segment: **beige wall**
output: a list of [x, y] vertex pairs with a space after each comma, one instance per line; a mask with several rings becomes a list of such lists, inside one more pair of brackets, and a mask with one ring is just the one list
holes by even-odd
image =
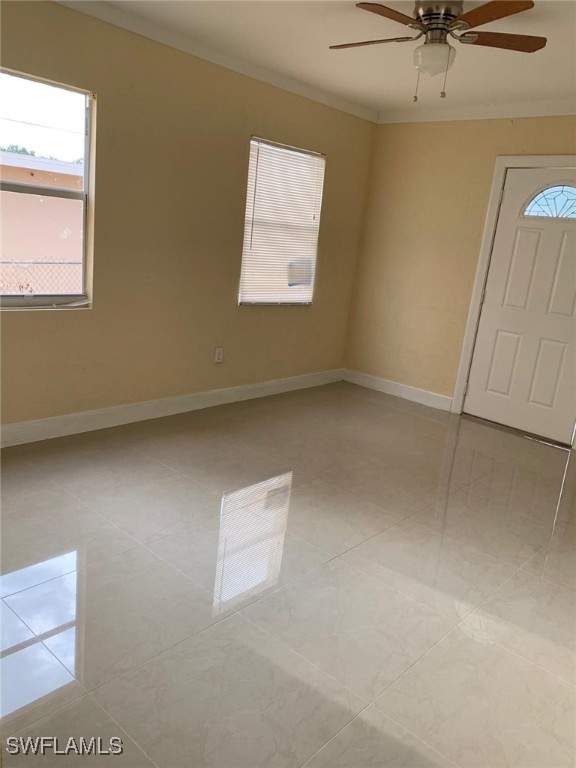
[[[92, 310], [2, 312], [3, 422], [13, 422], [265, 380], [338, 367], [342, 364], [351, 290], [361, 232], [361, 222], [374, 126], [370, 123], [221, 68], [52, 3], [4, 2], [2, 6], [2, 66], [97, 92], [96, 205], [94, 303]], [[311, 307], [237, 307], [249, 146], [251, 134], [326, 153], [327, 163], [315, 302]], [[214, 346], [225, 346], [225, 363], [219, 366], [212, 363]]]
[[379, 125], [373, 159], [364, 231], [363, 252], [358, 271], [347, 347], [346, 366], [355, 370], [441, 394], [452, 396], [494, 170], [496, 155], [545, 154], [576, 153], [576, 120], [572, 117], [553, 117], [391, 125]]
[[[446, 395], [452, 395], [496, 155], [575, 153], [575, 121], [568, 117], [377, 126], [218, 67], [55, 4], [4, 2], [2, 9], [2, 65], [98, 93], [98, 118], [94, 306], [92, 310], [2, 313], [3, 421], [8, 423], [335, 368], [342, 366]], [[327, 164], [316, 295], [312, 307], [237, 307], [236, 300], [240, 266], [249, 138], [252, 134], [327, 153]], [[225, 346], [225, 363], [219, 367], [212, 362], [214, 346]], [[356, 268], [363, 231], [362, 258]], [[355, 279], [353, 312], [349, 315]]]

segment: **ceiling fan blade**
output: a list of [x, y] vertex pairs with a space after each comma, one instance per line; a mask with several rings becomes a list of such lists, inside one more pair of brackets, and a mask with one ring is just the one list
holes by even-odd
[[543, 37], [500, 33], [480, 32], [474, 32], [473, 34], [476, 39], [469, 44], [519, 51], [522, 52], [534, 52], [543, 48], [547, 42], [547, 38]]
[[409, 25], [417, 23], [417, 19], [408, 16], [400, 12], [377, 3], [361, 2], [357, 3], [357, 7], [362, 9], [382, 16], [405, 25]]
[[343, 44], [329, 46], [330, 49], [341, 49], [364, 46], [384, 43], [397, 42], [403, 42], [412, 40], [417, 38], [409, 37], [399, 37], [397, 38], [379, 39]]
[[465, 22], [469, 29], [521, 12], [528, 10], [534, 7], [534, 0], [493, 0], [460, 15], [453, 23]]

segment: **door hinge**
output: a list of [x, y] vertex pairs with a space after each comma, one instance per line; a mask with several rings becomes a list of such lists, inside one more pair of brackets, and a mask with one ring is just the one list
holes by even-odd
[[480, 305], [481, 306], [482, 306], [485, 300], [486, 294], [486, 288], [483, 288], [481, 296]]
[[466, 381], [464, 388], [463, 394], [463, 398], [465, 398], [468, 390], [469, 385], [469, 381]]

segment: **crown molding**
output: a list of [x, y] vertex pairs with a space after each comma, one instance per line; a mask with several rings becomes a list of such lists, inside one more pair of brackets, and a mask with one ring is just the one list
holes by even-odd
[[378, 115], [377, 123], [383, 124], [433, 122], [515, 118], [534, 117], [565, 116], [576, 115], [576, 100], [539, 101], [516, 103], [506, 103], [498, 105], [484, 105], [460, 107], [451, 107], [439, 109], [418, 108], [414, 110], [381, 110]]
[[176, 31], [139, 17], [101, 0], [56, 0], [58, 4], [101, 20], [194, 56], [235, 72], [360, 118], [374, 123], [378, 121], [378, 114], [377, 110], [352, 102], [276, 72], [228, 55]]
[[445, 105], [438, 109], [430, 108], [421, 103], [405, 110], [371, 108], [342, 98], [276, 72], [250, 63], [208, 46], [177, 31], [139, 17], [103, 0], [56, 0], [58, 4], [101, 20], [139, 35], [192, 55], [227, 69], [368, 121], [383, 124], [432, 122], [576, 115], [576, 100], [538, 101], [457, 107]]

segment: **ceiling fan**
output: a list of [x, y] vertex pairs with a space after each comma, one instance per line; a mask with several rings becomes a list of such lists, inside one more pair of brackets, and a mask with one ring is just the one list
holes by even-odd
[[379, 3], [359, 2], [356, 7], [400, 23], [416, 31], [416, 35], [332, 45], [330, 49], [340, 49], [393, 42], [406, 42], [418, 40], [424, 36], [426, 41], [415, 50], [414, 64], [418, 71], [434, 75], [447, 71], [452, 65], [456, 52], [447, 39], [451, 37], [461, 43], [531, 53], [543, 48], [548, 40], [544, 37], [493, 32], [470, 31], [481, 25], [534, 8], [534, 0], [495, 0], [463, 12], [463, 0], [416, 0], [413, 18]]

